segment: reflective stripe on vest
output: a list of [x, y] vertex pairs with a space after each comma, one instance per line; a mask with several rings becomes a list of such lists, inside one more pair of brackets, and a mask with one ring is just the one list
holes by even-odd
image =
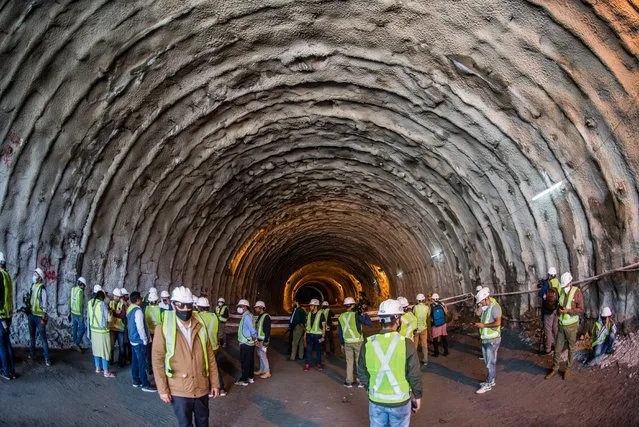
[[[567, 309], [571, 309], [573, 300], [575, 295], [577, 291], [577, 287], [572, 287], [568, 295], [567, 302], [564, 304], [566, 297], [565, 288], [560, 292], [559, 301], [559, 306]], [[575, 324], [579, 322], [579, 315], [571, 315], [567, 313], [559, 315], [559, 324], [563, 326], [569, 326]]]
[[[170, 362], [175, 353], [177, 329], [177, 318], [174, 311], [165, 311], [164, 320], [162, 324], [162, 329], [165, 339], [165, 372], [168, 378], [173, 378], [173, 371], [170, 366]], [[198, 336], [201, 343], [204, 356], [206, 372], [206, 376], [209, 377], [209, 366], [208, 353], [206, 349], [207, 333], [206, 327], [199, 321], [197, 315], [195, 318], [202, 326], [198, 332]]]
[[71, 314], [78, 316], [82, 316], [83, 290], [78, 286], [76, 286], [71, 289], [71, 295], [70, 304]]
[[[103, 318], [102, 307], [102, 301], [96, 299], [91, 303], [89, 304], [88, 317], [90, 328], [93, 333], [107, 333], [108, 329], [107, 325]], [[99, 326], [104, 322], [105, 327]]]
[[217, 316], [213, 313], [207, 312], [199, 312], [194, 314], [198, 319], [204, 326], [207, 332], [208, 338], [211, 343], [213, 351], [218, 350], [219, 346], [217, 338], [218, 330], [219, 325]]
[[[482, 340], [488, 340], [498, 338], [501, 336], [500, 332], [502, 327], [500, 326], [492, 328], [480, 328], [480, 335]], [[494, 307], [499, 305], [496, 303], [491, 303], [488, 307], [488, 309], [483, 312], [481, 318], [481, 323], [487, 324], [490, 318], [493, 308]]]
[[593, 326], [592, 334], [593, 336], [592, 348], [598, 345], [603, 344], [610, 334], [609, 328], [602, 325], [601, 319], [598, 319]]
[[367, 340], [365, 357], [366, 361], [366, 367], [370, 375], [369, 386], [369, 397], [372, 402], [391, 404], [404, 402], [410, 398], [410, 387], [405, 377], [406, 363], [406, 345], [405, 338], [395, 332], [390, 333], [373, 335]]
[[358, 343], [363, 341], [363, 338], [361, 334], [357, 329], [356, 316], [356, 312], [343, 312], [338, 318], [339, 323], [342, 329], [342, 333], [345, 343]]
[[0, 312], [0, 318], [5, 319], [11, 318], [13, 311], [13, 287], [11, 278], [6, 270], [1, 270], [3, 280], [4, 290], [4, 295], [3, 308]]
[[[109, 329], [117, 331], [125, 332], [125, 325], [123, 319], [119, 318], [114, 315], [112, 315], [110, 322]], [[113, 300], [109, 302], [109, 308], [115, 312], [120, 313], [124, 305], [124, 301], [119, 300], [116, 305], [116, 301]]]
[[330, 323], [328, 320], [330, 308], [326, 308], [324, 309], [318, 310], [324, 317], [326, 320], [325, 330], [328, 331], [330, 328]]
[[243, 314], [239, 324], [238, 331], [238, 341], [243, 344], [254, 345], [254, 341], [253, 337], [249, 336], [249, 337], [244, 336], [243, 332], [244, 330], [244, 324], [245, 320], [250, 314], [248, 311], [244, 313]]
[[148, 305], [145, 310], [145, 317], [150, 334], [154, 334], [155, 328], [161, 324], [161, 308], [157, 305]]
[[224, 305], [221, 308], [219, 305], [215, 307], [215, 313], [220, 321], [223, 322], [227, 322], [228, 318], [228, 306]]
[[413, 311], [417, 319], [417, 323], [416, 327], [417, 331], [422, 331], [427, 329], [427, 321], [429, 314], [429, 306], [421, 303], [414, 307]]
[[43, 283], [38, 281], [37, 283], [33, 284], [31, 288], [31, 296], [30, 301], [31, 311], [33, 315], [40, 317], [44, 315], [41, 305], [41, 294]]
[[312, 326], [311, 321], [312, 313], [307, 314], [306, 327], [306, 332], [311, 334], [318, 335], [322, 335], [322, 327], [321, 325], [322, 311], [318, 310], [316, 314]]
[[399, 333], [406, 338], [412, 339], [413, 335], [416, 325], [417, 320], [413, 313], [408, 312], [401, 315], [401, 322], [400, 326]]
[[270, 315], [267, 313], [265, 313], [260, 316], [257, 326], [257, 335], [258, 339], [263, 341], [265, 338], [265, 334], [263, 328], [264, 321], [267, 316], [270, 320]]

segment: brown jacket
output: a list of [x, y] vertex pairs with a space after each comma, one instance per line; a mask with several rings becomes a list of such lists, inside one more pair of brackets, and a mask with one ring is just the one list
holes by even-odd
[[152, 351], [152, 364], [154, 376], [159, 393], [182, 397], [197, 398], [209, 394], [212, 388], [219, 388], [218, 368], [216, 363], [215, 356], [210, 343], [207, 338], [206, 350], [208, 354], [209, 374], [207, 379], [203, 349], [197, 332], [203, 326], [192, 317], [193, 326], [192, 337], [193, 346], [191, 351], [180, 329], [176, 326], [176, 340], [175, 353], [171, 360], [172, 377], [168, 378], [165, 371], [165, 356], [166, 352], [164, 335], [162, 326], [157, 327], [153, 338]]

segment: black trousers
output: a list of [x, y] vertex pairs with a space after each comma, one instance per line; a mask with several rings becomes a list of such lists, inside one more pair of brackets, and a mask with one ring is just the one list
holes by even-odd
[[208, 394], [198, 398], [189, 398], [172, 396], [172, 403], [175, 414], [178, 420], [178, 427], [193, 427], [193, 419], [195, 419], [195, 427], [209, 427], [209, 410], [208, 401], [209, 399]]
[[240, 352], [241, 370], [241, 374], [240, 381], [246, 381], [250, 378], [254, 378], [254, 364], [255, 356], [254, 351], [256, 347], [244, 344], [240, 344]]

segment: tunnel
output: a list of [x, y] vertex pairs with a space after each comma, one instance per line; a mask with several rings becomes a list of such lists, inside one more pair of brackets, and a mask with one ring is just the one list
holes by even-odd
[[[639, 9], [635, 2], [613, 0], [574, 2], [496, 0], [472, 1], [159, 0], [62, 2], [0, 2], [0, 130], [3, 160], [0, 175], [0, 244], [16, 286], [16, 305], [28, 290], [34, 267], [44, 269], [56, 342], [66, 341], [69, 290], [80, 275], [110, 291], [119, 286], [145, 293], [153, 286], [166, 291], [182, 284], [209, 298], [264, 300], [273, 313], [289, 311], [295, 298], [320, 295], [334, 305], [364, 290], [373, 306], [390, 297], [437, 291], [443, 297], [470, 293], [480, 284], [502, 293], [532, 290], [551, 266], [578, 279], [598, 275], [639, 261], [637, 172], [639, 164]], [[622, 320], [638, 317], [636, 272], [605, 276], [585, 292], [587, 315], [594, 316], [603, 303], [611, 305]], [[503, 300], [504, 311], [515, 320], [538, 303], [526, 293]]]

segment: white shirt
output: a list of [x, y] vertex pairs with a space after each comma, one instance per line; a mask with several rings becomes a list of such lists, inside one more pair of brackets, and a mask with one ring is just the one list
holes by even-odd
[[183, 322], [178, 319], [176, 323], [179, 329], [185, 338], [187, 342], [189, 349], [192, 350], [192, 332], [194, 327], [193, 325], [193, 321], [191, 318], [185, 327], [183, 323]]
[[[144, 320], [144, 315], [141, 309], [140, 310], [136, 310], [134, 315], [135, 317], [134, 319], [138, 334], [142, 339], [144, 345], [147, 345], [148, 343], [146, 332], [144, 325], [145, 319]], [[131, 345], [135, 346], [139, 344], [137, 344], [131, 343]]]

